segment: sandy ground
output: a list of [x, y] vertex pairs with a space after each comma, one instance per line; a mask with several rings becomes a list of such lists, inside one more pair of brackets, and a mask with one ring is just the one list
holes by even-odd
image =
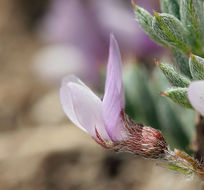
[[42, 126], [30, 127], [13, 132], [5, 133], [0, 136], [0, 167], [1, 171], [0, 182], [1, 189], [21, 189], [32, 190], [37, 189], [48, 190], [75, 190], [110, 189], [123, 190], [127, 189], [131, 190], [136, 189], [140, 190], [157, 189], [174, 189], [178, 190], [183, 189], [190, 190], [199, 189], [199, 180], [176, 174], [159, 167], [155, 165], [155, 161], [147, 160], [125, 154], [116, 154], [104, 150], [99, 146], [86, 134], [81, 131], [77, 128], [71, 125], [59, 125], [57, 126]]

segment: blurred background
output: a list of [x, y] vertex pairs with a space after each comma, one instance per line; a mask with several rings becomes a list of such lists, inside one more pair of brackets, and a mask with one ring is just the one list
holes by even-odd
[[[198, 180], [189, 180], [187, 176], [178, 175], [157, 166], [156, 161], [152, 161], [126, 154], [116, 154], [104, 150], [99, 146], [86, 134], [71, 123], [62, 111], [59, 99], [59, 89], [61, 80], [65, 75], [74, 74], [80, 78], [102, 97], [104, 84], [106, 64], [108, 58], [109, 34], [113, 33], [118, 41], [123, 59], [123, 65], [124, 83], [126, 95], [126, 112], [139, 123], [149, 125], [162, 131], [170, 146], [190, 152], [190, 141], [193, 137], [194, 112], [182, 108], [159, 95], [160, 92], [170, 86], [159, 70], [155, 67], [153, 59], [162, 60], [168, 63], [173, 63], [171, 55], [153, 42], [149, 38], [138, 26], [129, 0], [4, 0], [0, 0], [0, 173], [0, 190], [96, 190], [140, 190], [159, 189], [164, 190], [173, 189], [201, 189]], [[152, 12], [152, 9], [159, 11], [159, 0], [135, 0], [137, 4]]]

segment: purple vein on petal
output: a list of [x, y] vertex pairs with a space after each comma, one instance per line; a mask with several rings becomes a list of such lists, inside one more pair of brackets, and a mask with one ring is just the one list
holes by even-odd
[[112, 82], [114, 82], [117, 88], [120, 95], [121, 105], [124, 109], [124, 104], [125, 104], [123, 87], [122, 80], [122, 62], [119, 47], [117, 42], [114, 36], [111, 33], [110, 38], [109, 56], [107, 68], [106, 82], [105, 87], [105, 94], [107, 91], [107, 87], [108, 89]]
[[115, 91], [114, 83], [111, 84], [114, 86], [110, 86], [110, 89], [108, 89], [108, 93], [105, 94], [103, 104], [103, 118], [104, 122], [107, 132], [111, 139], [115, 141], [120, 140], [122, 135], [121, 132], [121, 127], [122, 123], [120, 123], [120, 113], [121, 109], [120, 100], [120, 95], [116, 89]]
[[108, 61], [107, 72], [105, 88], [105, 92], [103, 102], [103, 119], [108, 133], [112, 140], [117, 140], [121, 139], [121, 131], [120, 112], [122, 108], [124, 108], [125, 101], [124, 100], [124, 94], [122, 82], [122, 63], [118, 45], [113, 35], [111, 35], [110, 38], [110, 42], [109, 57]]

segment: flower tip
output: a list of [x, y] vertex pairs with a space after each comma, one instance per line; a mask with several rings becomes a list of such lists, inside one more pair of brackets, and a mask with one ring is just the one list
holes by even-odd
[[195, 57], [192, 52], [193, 51], [190, 51], [189, 56], [191, 59], [194, 59]]
[[154, 62], [156, 65], [160, 67], [160, 65], [161, 65], [159, 61], [156, 60], [156, 58], [154, 58]]
[[195, 55], [191, 52], [189, 54], [189, 58], [194, 61], [196, 61], [196, 59]]
[[131, 0], [131, 3], [134, 9], [136, 6], [136, 4], [134, 0]]
[[114, 40], [115, 38], [114, 34], [111, 32], [110, 35], [110, 40]]
[[113, 45], [113, 44], [117, 44], [117, 42], [115, 37], [113, 33], [110, 33], [110, 47], [114, 46]]
[[165, 96], [166, 96], [168, 95], [164, 92], [160, 92], [160, 95]]
[[159, 13], [154, 10], [152, 10], [153, 13], [156, 18], [159, 16]]

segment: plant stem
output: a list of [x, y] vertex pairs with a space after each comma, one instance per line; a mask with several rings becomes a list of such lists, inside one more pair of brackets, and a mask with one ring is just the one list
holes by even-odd
[[204, 117], [198, 114], [197, 113], [196, 120], [196, 134], [193, 144], [194, 157], [202, 164], [204, 163]]
[[175, 171], [186, 174], [187, 175], [194, 174], [198, 176], [204, 181], [204, 166], [201, 164], [196, 160], [189, 155], [184, 152], [181, 151], [177, 149], [174, 149], [174, 152], [169, 149], [165, 152], [166, 154], [166, 156], [167, 164], [160, 165], [174, 171]]

